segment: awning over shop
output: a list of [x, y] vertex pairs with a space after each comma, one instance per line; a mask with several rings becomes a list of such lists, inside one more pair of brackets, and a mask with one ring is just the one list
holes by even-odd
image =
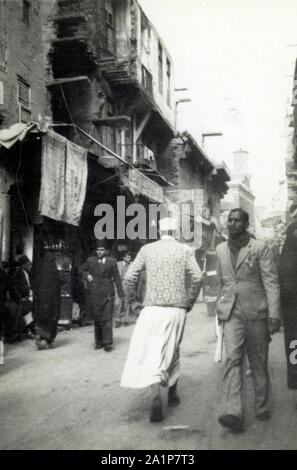
[[10, 128], [0, 130], [0, 145], [9, 150], [17, 141], [23, 141], [29, 131], [35, 130], [40, 131], [38, 124], [33, 122], [27, 124], [23, 123], [17, 123], [9, 127]]
[[100, 157], [99, 162], [103, 161], [106, 167], [114, 167], [114, 161], [113, 157], [119, 161], [127, 167], [128, 167], [128, 174], [121, 174], [121, 179], [124, 185], [130, 190], [132, 194], [136, 195], [140, 194], [156, 202], [163, 203], [164, 199], [163, 190], [162, 186], [143, 174], [130, 163], [103, 145], [97, 140], [89, 134], [82, 129], [76, 126], [77, 129], [97, 144], [106, 151], [109, 157]]
[[163, 194], [163, 188], [159, 185], [135, 169], [130, 168], [127, 176], [122, 174], [121, 178], [125, 186], [127, 186], [130, 191], [135, 195], [139, 194], [143, 195], [148, 198], [159, 203], [163, 203], [164, 199]]
[[61, 221], [78, 227], [86, 194], [87, 176], [88, 172], [87, 159], [87, 151], [59, 134], [51, 130], [41, 130], [39, 123], [31, 122], [27, 124], [21, 123], [14, 124], [7, 129], [0, 130], [0, 146], [9, 149], [18, 142], [23, 142], [28, 133], [38, 133], [42, 138], [41, 173], [41, 184], [39, 200], [39, 210], [41, 215], [45, 216], [57, 221]]

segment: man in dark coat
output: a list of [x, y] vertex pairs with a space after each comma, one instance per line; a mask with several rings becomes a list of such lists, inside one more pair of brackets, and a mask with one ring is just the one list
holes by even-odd
[[41, 260], [40, 264], [36, 267], [35, 274], [32, 280], [32, 284], [34, 295], [34, 317], [36, 324], [36, 330], [37, 334], [36, 343], [37, 349], [42, 349], [45, 347], [52, 347], [55, 338], [57, 334], [57, 327], [60, 314], [61, 290], [59, 273], [56, 264], [54, 255], [50, 253], [45, 253]]
[[7, 307], [8, 293], [9, 289], [8, 276], [9, 264], [3, 261], [0, 266], [0, 338], [5, 337], [5, 339], [9, 341], [12, 340], [11, 333], [13, 333], [13, 327], [15, 323], [15, 315], [11, 315], [9, 310]]
[[18, 312], [21, 325], [20, 326], [20, 330], [24, 329], [30, 338], [35, 338], [35, 331], [32, 313], [33, 309], [33, 294], [31, 286], [30, 275], [32, 267], [32, 263], [26, 255], [22, 255], [17, 262], [17, 266], [10, 280], [10, 295], [11, 299], [18, 307]]
[[285, 242], [281, 254], [279, 270], [281, 297], [282, 310], [284, 326], [285, 348], [287, 363], [287, 382], [288, 388], [292, 390], [294, 406], [297, 410], [297, 372], [296, 355], [297, 323], [297, 239], [297, 205], [294, 204], [290, 209], [292, 221], [289, 225], [287, 229]]
[[95, 350], [104, 347], [105, 351], [112, 351], [113, 336], [112, 331], [112, 322], [114, 306], [114, 282], [116, 285], [118, 296], [123, 300], [123, 289], [119, 273], [115, 259], [106, 256], [106, 247], [104, 241], [97, 241], [96, 256], [92, 256], [88, 258], [85, 264], [81, 266], [79, 270], [82, 276], [88, 283], [89, 296], [91, 313], [94, 321], [95, 343]]

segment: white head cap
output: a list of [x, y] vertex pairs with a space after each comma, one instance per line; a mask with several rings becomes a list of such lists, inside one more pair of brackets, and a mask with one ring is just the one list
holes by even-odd
[[159, 223], [160, 231], [166, 232], [171, 231], [177, 230], [178, 226], [178, 222], [177, 219], [173, 218], [162, 218]]

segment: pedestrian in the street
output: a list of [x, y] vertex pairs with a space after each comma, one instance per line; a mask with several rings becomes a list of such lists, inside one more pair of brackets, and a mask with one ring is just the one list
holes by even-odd
[[30, 260], [26, 255], [22, 255], [17, 262], [17, 265], [10, 279], [10, 294], [11, 300], [15, 303], [18, 317], [19, 319], [19, 335], [23, 330], [30, 339], [35, 339], [36, 335], [35, 326], [33, 318], [33, 294], [30, 276], [32, 268], [32, 264]]
[[220, 424], [234, 432], [240, 432], [244, 430], [244, 413], [242, 399], [242, 369], [245, 351], [247, 352], [255, 391], [255, 416], [260, 420], [267, 420], [271, 417], [270, 382], [268, 370], [268, 346], [271, 339], [270, 335], [279, 330], [280, 304], [280, 297], [278, 277], [276, 268], [272, 253], [265, 243], [257, 240], [248, 233], [249, 219], [248, 213], [241, 209], [234, 209], [229, 212], [227, 227], [229, 234], [228, 240], [217, 246], [217, 268], [219, 287], [219, 295], [216, 309], [219, 320], [223, 322], [223, 331], [226, 354], [226, 359], [223, 383], [223, 401], [222, 412], [219, 417]]
[[[152, 399], [150, 418], [151, 422], [158, 422], [163, 420], [163, 411], [161, 395], [161, 386], [168, 386], [168, 406], [176, 406], [181, 402], [177, 394], [177, 386], [180, 368], [179, 351], [185, 324], [186, 314], [192, 307], [199, 293], [201, 273], [195, 259], [194, 250], [174, 239], [175, 232], [178, 228], [176, 219], [167, 218], [160, 221], [161, 240], [143, 246], [127, 272], [126, 277], [129, 287], [129, 297], [132, 301], [136, 298], [137, 285], [140, 274], [144, 268], [146, 272], [146, 288], [143, 308], [140, 313], [132, 336], [129, 350], [122, 376], [121, 386], [135, 388], [151, 387]], [[186, 277], [189, 281], [187, 291], [185, 285]]]
[[36, 266], [34, 275], [32, 281], [32, 286], [34, 294], [34, 318], [36, 326], [36, 345], [37, 349], [53, 348], [52, 347], [57, 334], [57, 328], [60, 315], [61, 291], [61, 282], [54, 255], [49, 252], [45, 252], [42, 257], [40, 263]]
[[8, 275], [9, 271], [9, 264], [6, 262], [1, 262], [0, 267], [0, 338], [4, 339], [9, 342], [13, 342], [13, 327], [15, 323], [15, 316], [11, 314], [8, 308], [8, 303], [7, 305], [9, 294], [9, 279]]
[[122, 283], [124, 294], [123, 300], [118, 297], [116, 293], [115, 298], [115, 304], [114, 321], [114, 325], [116, 329], [122, 325], [125, 326], [129, 326], [129, 321], [131, 306], [128, 298], [127, 283], [125, 279], [125, 276], [132, 259], [132, 256], [130, 252], [125, 252], [123, 255], [123, 259], [117, 263], [119, 273]]
[[122, 285], [116, 261], [113, 257], [106, 256], [106, 240], [97, 240], [96, 256], [92, 256], [88, 258], [85, 264], [81, 266], [79, 270], [83, 277], [87, 282], [89, 293], [89, 305], [94, 322], [95, 344], [95, 349], [99, 349], [103, 348], [108, 352], [112, 351], [113, 337], [113, 320], [115, 284], [119, 298], [123, 299], [123, 292]]
[[297, 373], [296, 354], [294, 357], [294, 350], [296, 350], [297, 330], [297, 249], [297, 206], [296, 204], [294, 216], [294, 206], [291, 210], [292, 223], [288, 226], [285, 240], [281, 255], [279, 269], [281, 296], [282, 314], [283, 318], [285, 342], [285, 348], [287, 363], [287, 380], [288, 388], [293, 390], [293, 397], [294, 405], [297, 411]]

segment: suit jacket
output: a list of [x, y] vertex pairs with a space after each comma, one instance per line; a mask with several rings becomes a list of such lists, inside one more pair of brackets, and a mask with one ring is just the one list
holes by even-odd
[[151, 243], [142, 247], [127, 271], [126, 277], [129, 287], [129, 297], [132, 302], [136, 300], [137, 284], [141, 270], [145, 269], [146, 273], [146, 289], [143, 304], [150, 306], [154, 305], [161, 306], [168, 306], [184, 308], [191, 308], [195, 301], [199, 293], [200, 287], [201, 273], [196, 261], [194, 251], [187, 246], [177, 241], [172, 238], [168, 238]]
[[[106, 301], [114, 297], [114, 283], [115, 283], [119, 297], [123, 297], [123, 293], [122, 284], [117, 266], [116, 260], [108, 257], [105, 258], [105, 263], [99, 263], [98, 256], [92, 256], [87, 259], [87, 261], [78, 269], [84, 280], [86, 280], [90, 295], [91, 295], [94, 308], [101, 308], [106, 302]], [[87, 279], [88, 273], [94, 278], [92, 282], [87, 281]]]
[[230, 317], [234, 304], [238, 305], [243, 315], [250, 320], [264, 319], [268, 317], [272, 318], [279, 319], [280, 315], [280, 294], [278, 276], [276, 266], [271, 251], [265, 243], [251, 238], [247, 246], [241, 249], [239, 253], [235, 270], [232, 266], [228, 242], [221, 243], [217, 248], [217, 269], [219, 296], [217, 303], [217, 312], [218, 318], [225, 321]]
[[119, 273], [121, 279], [123, 284], [125, 283], [125, 281], [124, 279], [127, 271], [131, 263], [127, 264], [122, 260], [117, 263], [117, 265]]

